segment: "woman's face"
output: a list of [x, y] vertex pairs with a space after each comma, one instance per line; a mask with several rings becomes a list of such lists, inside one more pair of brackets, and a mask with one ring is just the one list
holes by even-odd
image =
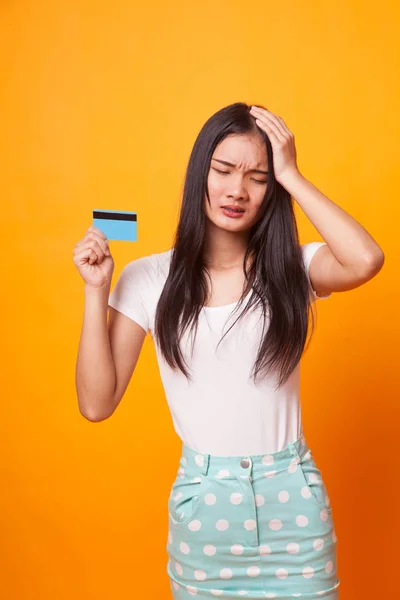
[[[250, 228], [258, 219], [258, 211], [265, 195], [267, 188], [268, 166], [266, 148], [263, 139], [257, 134], [234, 135], [225, 137], [216, 148], [212, 157], [208, 177], [208, 184], [210, 205], [205, 197], [205, 207], [206, 215], [213, 224], [220, 228], [231, 231], [244, 231]], [[225, 213], [223, 207], [229, 205], [235, 206], [244, 210], [239, 217], [234, 218]]]

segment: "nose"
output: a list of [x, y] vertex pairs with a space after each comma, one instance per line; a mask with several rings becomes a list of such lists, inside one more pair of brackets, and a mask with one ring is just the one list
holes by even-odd
[[230, 186], [228, 192], [228, 197], [231, 197], [235, 199], [240, 199], [247, 198], [247, 190], [243, 179], [240, 175], [232, 178], [230, 182]]

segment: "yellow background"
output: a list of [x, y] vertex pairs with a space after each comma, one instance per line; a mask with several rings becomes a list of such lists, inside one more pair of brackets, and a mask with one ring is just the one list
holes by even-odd
[[[398, 391], [399, 203], [399, 16], [397, 3], [338, 0], [326, 2], [202, 1], [149, 2], [69, 0], [4, 0], [1, 4], [1, 226], [3, 302], [1, 457], [1, 517], [0, 596], [6, 600], [123, 600], [171, 597], [166, 573], [167, 497], [178, 466], [180, 442], [173, 429], [151, 339], [148, 335], [133, 379], [113, 418], [99, 423], [87, 422], [78, 411], [74, 377], [83, 308], [83, 282], [72, 260], [73, 249], [91, 223], [92, 208], [137, 211], [138, 242], [110, 242], [116, 266], [112, 285], [128, 260], [170, 248], [178, 214], [184, 175], [192, 144], [207, 117], [236, 100], [262, 104], [283, 118], [295, 135], [299, 169], [309, 180], [363, 224], [386, 253], [385, 267], [375, 279], [360, 288], [318, 302], [318, 325], [310, 348], [302, 360], [303, 428], [327, 483], [336, 522], [341, 600], [396, 597], [399, 528], [398, 509], [398, 461], [399, 395]], [[302, 243], [322, 239], [300, 208], [295, 205]]]

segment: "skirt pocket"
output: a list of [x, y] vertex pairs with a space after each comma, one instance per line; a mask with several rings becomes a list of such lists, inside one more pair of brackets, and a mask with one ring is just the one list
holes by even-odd
[[330, 502], [326, 487], [321, 472], [317, 466], [310, 450], [309, 450], [302, 460], [298, 463], [297, 467], [303, 482], [309, 488], [309, 493], [314, 501], [320, 508], [324, 508], [329, 512], [331, 512]]
[[183, 526], [191, 520], [195, 518], [201, 505], [201, 501], [206, 479], [206, 475], [199, 475], [190, 479], [185, 475], [183, 478], [179, 476], [174, 481], [168, 501], [168, 512], [174, 526]]

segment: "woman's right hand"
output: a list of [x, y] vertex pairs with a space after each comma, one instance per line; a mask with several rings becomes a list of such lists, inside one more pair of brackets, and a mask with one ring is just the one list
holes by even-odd
[[74, 255], [73, 260], [87, 286], [95, 288], [99, 288], [111, 285], [111, 281], [114, 268], [114, 261], [111, 255], [107, 238], [97, 227], [90, 226], [84, 238], [75, 245], [73, 253]]

